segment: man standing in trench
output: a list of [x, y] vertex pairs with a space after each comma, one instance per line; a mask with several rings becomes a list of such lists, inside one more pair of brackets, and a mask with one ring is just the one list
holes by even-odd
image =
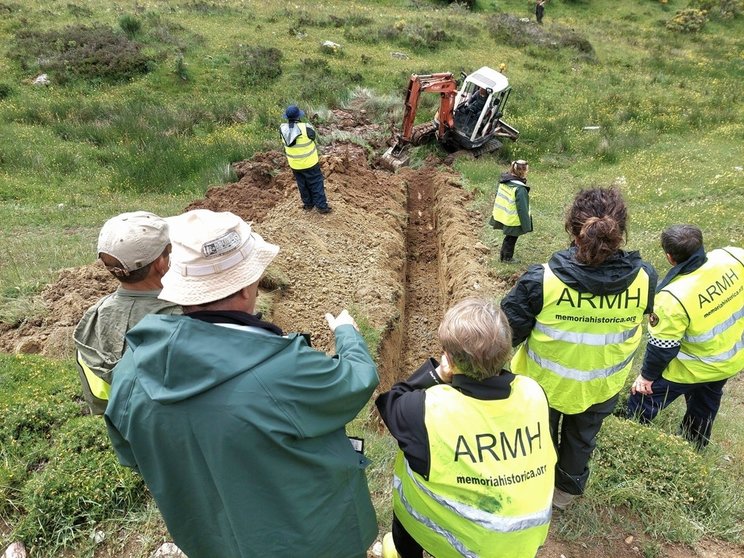
[[259, 278], [280, 249], [252, 231], [251, 226], [236, 215], [199, 209], [169, 219], [173, 249], [160, 298], [183, 306], [184, 316], [147, 315], [127, 336], [129, 348], [116, 368], [106, 418], [109, 434], [121, 464], [138, 469], [152, 493], [175, 543], [191, 558], [252, 558], [257, 556], [363, 558], [378, 532], [364, 471], [368, 461], [353, 449], [343, 427], [361, 411], [379, 382], [376, 367], [350, 313], [324, 316], [335, 335], [336, 357], [311, 348], [301, 334], [288, 334], [255, 314]]

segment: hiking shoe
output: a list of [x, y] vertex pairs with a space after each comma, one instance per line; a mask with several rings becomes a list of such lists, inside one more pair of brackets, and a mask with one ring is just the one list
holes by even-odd
[[576, 497], [576, 495], [570, 494], [558, 488], [555, 488], [553, 493], [552, 504], [553, 507], [559, 510], [565, 510]]
[[326, 207], [317, 209], [319, 210], [317, 211], [322, 214], [327, 214], [331, 212], [332, 210], [333, 209], [329, 206]]
[[302, 205], [301, 208], [306, 211], [311, 211], [314, 207], [315, 206], [309, 205]]

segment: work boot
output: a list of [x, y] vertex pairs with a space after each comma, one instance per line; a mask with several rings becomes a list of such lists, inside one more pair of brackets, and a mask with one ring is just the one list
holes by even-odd
[[554, 490], [552, 501], [552, 506], [559, 510], [565, 510], [576, 497], [576, 495], [570, 494], [556, 487]]
[[333, 209], [329, 206], [326, 207], [317, 209], [319, 210], [317, 211], [322, 214], [327, 214], [331, 212], [332, 210]]
[[304, 205], [304, 203], [301, 207], [303, 210], [308, 211], [312, 210], [315, 207], [312, 205]]
[[503, 258], [500, 260], [502, 263], [506, 263], [515, 264], [520, 263], [522, 262], [518, 259], [513, 258], [509, 257], [511, 258]]

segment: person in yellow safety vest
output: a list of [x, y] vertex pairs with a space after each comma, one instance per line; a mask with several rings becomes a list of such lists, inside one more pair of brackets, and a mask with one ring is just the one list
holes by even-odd
[[551, 503], [554, 480], [555, 450], [549, 438], [548, 407], [545, 393], [534, 380], [501, 369], [511, 354], [511, 333], [505, 316], [497, 306], [486, 300], [469, 298], [456, 304], [446, 312], [438, 331], [443, 352], [441, 364], [431, 357], [407, 380], [398, 383], [377, 398], [376, 405], [387, 427], [399, 444], [393, 483], [394, 515], [392, 529], [392, 545], [389, 536], [385, 539], [386, 553], [392, 554], [391, 545], [402, 558], [421, 558], [423, 550], [438, 558], [470, 556], [488, 557], [533, 558], [547, 537], [552, 510]]
[[642, 260], [639, 252], [627, 252], [620, 249], [627, 235], [627, 209], [620, 192], [614, 188], [596, 188], [578, 192], [567, 213], [565, 227], [572, 241], [568, 249], [554, 253], [547, 264], [530, 266], [500, 303], [513, 330], [513, 345], [519, 347], [510, 363], [512, 372], [534, 378], [546, 391], [550, 407], [551, 434], [558, 452], [554, 506], [562, 510], [578, 495], [583, 494], [589, 474], [588, 464], [604, 419], [613, 411], [632, 365], [633, 358], [641, 340], [643, 316], [651, 313], [657, 276], [653, 267]]
[[94, 415], [102, 415], [107, 407], [113, 368], [121, 358], [126, 348], [125, 334], [146, 315], [152, 313], [181, 314], [181, 307], [157, 298], [162, 286], [161, 279], [168, 269], [171, 246], [167, 221], [154, 214], [142, 211], [121, 214], [108, 220], [100, 231], [97, 247], [98, 256], [107, 269], [119, 282], [119, 287], [115, 292], [102, 298], [87, 310], [74, 330], [73, 337], [76, 348], [76, 362], [82, 385], [84, 398]]
[[285, 111], [284, 116], [289, 122], [280, 124], [280, 133], [289, 165], [294, 175], [302, 202], [302, 208], [307, 211], [317, 208], [319, 213], [326, 214], [330, 212], [332, 208], [327, 203], [324, 185], [324, 179], [319, 161], [319, 156], [316, 141], [316, 130], [308, 123], [303, 123], [299, 120], [304, 116], [304, 112], [295, 105], [289, 105]]
[[516, 160], [511, 163], [510, 170], [502, 174], [496, 192], [490, 223], [493, 228], [503, 230], [504, 238], [500, 252], [500, 261], [508, 263], [519, 263], [513, 257], [516, 243], [519, 236], [533, 231], [533, 225], [529, 201], [529, 192], [530, 188], [527, 184], [528, 162], [524, 160]]
[[727, 380], [744, 369], [744, 249], [736, 247], [728, 247], [705, 252], [702, 231], [694, 225], [674, 225], [661, 232], [661, 245], [672, 268], [658, 286], [653, 312], [649, 320], [649, 338], [640, 374], [632, 385], [627, 411], [629, 416], [646, 423], [681, 395], [685, 396], [687, 409], [681, 423], [681, 434], [701, 450], [710, 442], [712, 426], [720, 406], [724, 386]]

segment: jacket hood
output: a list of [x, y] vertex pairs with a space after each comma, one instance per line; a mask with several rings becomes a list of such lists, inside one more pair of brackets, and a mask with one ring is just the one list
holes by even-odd
[[580, 292], [589, 292], [597, 295], [616, 294], [625, 290], [635, 279], [640, 270], [643, 266], [649, 274], [651, 282], [650, 288], [652, 293], [656, 283], [656, 272], [642, 260], [639, 251], [628, 252], [620, 250], [601, 265], [595, 267], [580, 263], [576, 260], [575, 255], [578, 250], [574, 247], [565, 250], [554, 253], [548, 264], [553, 272], [568, 286]]
[[[131, 360], [135, 364], [138, 381], [149, 398], [155, 401], [166, 404], [183, 400], [200, 394], [254, 368], [266, 360], [298, 343], [306, 343], [302, 337], [295, 335], [284, 337], [257, 328], [241, 329], [209, 323], [186, 316], [167, 316], [149, 315], [128, 332], [127, 339]], [[225, 341], [216, 348], [212, 342], [216, 332]], [[261, 336], [261, 343], [255, 343], [255, 336]], [[245, 349], [250, 344], [250, 352]]]
[[503, 172], [499, 181], [501, 183], [505, 183], [511, 181], [517, 181], [521, 182], [526, 185], [527, 183], [527, 178], [522, 178], [515, 175], [509, 172]]

